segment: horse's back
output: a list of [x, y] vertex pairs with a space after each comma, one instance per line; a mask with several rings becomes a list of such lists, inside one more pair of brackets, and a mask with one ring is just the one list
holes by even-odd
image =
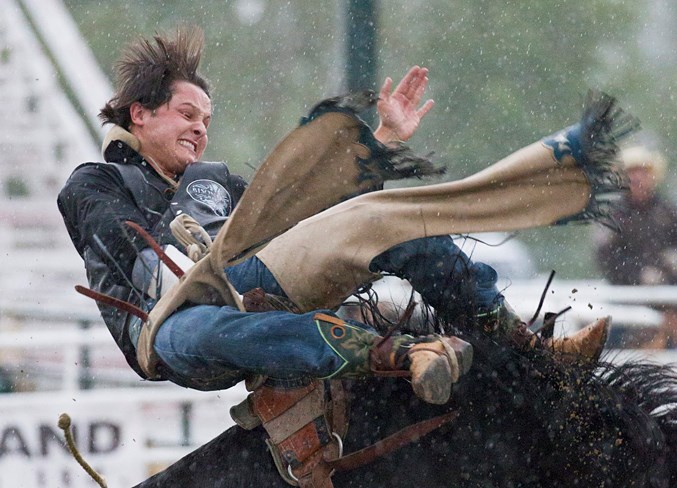
[[260, 428], [249, 432], [236, 426], [227, 430], [208, 443], [200, 447], [164, 470], [134, 487], [135, 488], [235, 488], [288, 487], [277, 472], [265, 447], [265, 432]]

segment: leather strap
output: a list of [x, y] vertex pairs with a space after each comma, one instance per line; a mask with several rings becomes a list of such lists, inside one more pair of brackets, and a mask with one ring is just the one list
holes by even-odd
[[291, 388], [282, 388], [267, 386], [260, 387], [250, 395], [252, 410], [261, 421], [269, 436], [267, 442], [279, 472], [285, 481], [306, 488], [332, 488], [330, 477], [334, 469], [326, 465], [326, 459], [341, 456], [339, 440], [333, 435], [344, 436], [347, 430], [347, 399], [341, 382], [337, 380], [329, 383], [328, 390], [325, 382], [315, 381], [306, 386]]
[[341, 380], [329, 380], [329, 384], [331, 401], [328, 405], [329, 408], [327, 412], [328, 421], [332, 428], [332, 431], [344, 439], [347, 434], [349, 425], [349, 402], [346, 396], [346, 389]]
[[[315, 388], [305, 394], [293, 406], [293, 410], [287, 409], [282, 413], [272, 417], [266, 418], [259, 409], [260, 402], [256, 400], [254, 402], [256, 412], [262, 420], [272, 442], [277, 445], [283, 445], [285, 441], [296, 433], [301, 432], [311, 426], [308, 436], [302, 434], [301, 437], [312, 437], [312, 431], [322, 429], [311, 424], [319, 417], [323, 415], [325, 409], [324, 402], [324, 393], [322, 388]], [[303, 457], [297, 453], [296, 457], [299, 461], [303, 461]], [[295, 448], [294, 452], [301, 448]]]
[[172, 272], [177, 278], [183, 277], [185, 273], [183, 269], [168, 256], [163, 249], [148, 232], [135, 222], [131, 221], [126, 221], [125, 224], [134, 230], [144, 239], [151, 249], [155, 252], [158, 257]]
[[111, 306], [140, 318], [143, 321], [147, 320], [148, 314], [138, 307], [132, 304], [116, 298], [76, 284], [75, 289], [78, 293], [93, 299], [98, 302]]
[[284, 311], [295, 313], [301, 313], [299, 309], [289, 300], [283, 297], [266, 293], [262, 288], [255, 288], [244, 293], [242, 300], [246, 311], [251, 312]]
[[335, 459], [328, 460], [327, 464], [337, 471], [345, 471], [352, 470], [373, 462], [379, 457], [389, 454], [401, 448], [407, 444], [416, 441], [422, 437], [442, 426], [456, 419], [459, 414], [456, 410], [448, 413], [428, 419], [406, 427], [399, 431], [379, 441], [374, 444], [345, 456]]

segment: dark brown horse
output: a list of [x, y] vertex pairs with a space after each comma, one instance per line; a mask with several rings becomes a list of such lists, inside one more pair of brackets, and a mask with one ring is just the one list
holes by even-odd
[[[474, 344], [475, 359], [471, 372], [458, 383], [451, 402], [443, 406], [433, 406], [418, 400], [405, 380], [376, 378], [349, 383], [352, 400], [349, 433], [344, 442], [346, 453], [358, 450], [414, 422], [453, 410], [460, 414], [454, 421], [365, 467], [335, 474], [333, 480], [335, 487], [615, 487], [677, 487], [677, 372], [672, 367], [642, 363], [616, 365], [605, 362], [593, 364], [563, 364], [545, 350], [518, 352], [479, 334], [465, 333], [464, 338]], [[164, 487], [288, 487], [278, 474], [265, 445], [265, 432], [260, 427], [250, 432], [234, 426], [160, 473], [140, 484], [136, 488]]]

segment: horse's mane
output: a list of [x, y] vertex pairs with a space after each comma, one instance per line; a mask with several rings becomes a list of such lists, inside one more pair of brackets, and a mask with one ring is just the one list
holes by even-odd
[[[633, 479], [637, 486], [672, 486], [659, 481], [668, 477], [666, 461], [675, 448], [677, 421], [677, 376], [673, 368], [645, 363], [618, 364], [603, 362], [592, 365], [557, 361], [549, 354], [538, 350], [516, 353], [510, 348], [488, 347], [475, 349], [486, 355], [478, 361], [478, 374], [483, 376], [483, 385], [481, 391], [468, 391], [469, 396], [491, 394], [502, 401], [487, 401], [485, 405], [505, 408], [505, 402], [513, 402], [503, 417], [508, 423], [512, 417], [526, 421], [532, 419], [530, 433], [534, 441], [530, 446], [540, 460], [538, 470], [549, 486], [587, 486], [630, 486]], [[658, 418], [656, 410], [663, 409]]]

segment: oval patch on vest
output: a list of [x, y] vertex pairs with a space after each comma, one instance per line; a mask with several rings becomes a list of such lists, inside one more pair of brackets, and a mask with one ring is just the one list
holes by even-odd
[[346, 334], [345, 328], [343, 326], [337, 325], [333, 325], [330, 330], [331, 334], [334, 339], [339, 339], [343, 338]]
[[188, 185], [186, 192], [192, 199], [211, 208], [217, 216], [228, 216], [231, 211], [231, 197], [228, 191], [222, 185], [212, 180], [200, 179], [192, 182]]

